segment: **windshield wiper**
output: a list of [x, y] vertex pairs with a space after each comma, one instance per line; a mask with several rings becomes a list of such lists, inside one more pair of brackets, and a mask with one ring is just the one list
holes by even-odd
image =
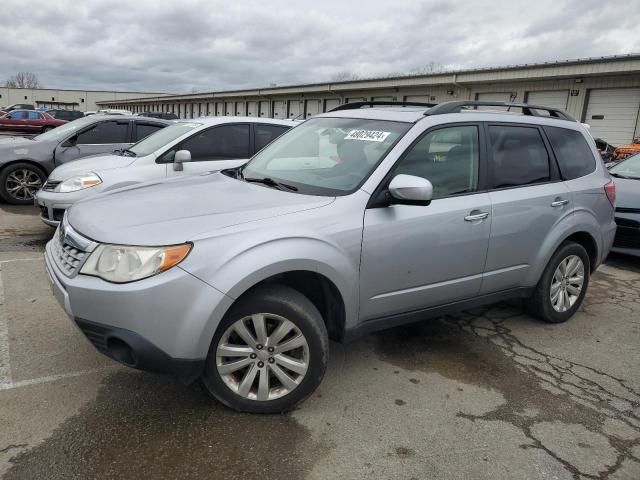
[[617, 178], [628, 179], [633, 179], [637, 180], [640, 179], [640, 177], [624, 175], [617, 173], [614, 172], [610, 172], [611, 175]]
[[286, 184], [287, 183], [278, 182], [269, 177], [259, 178], [243, 177], [245, 181], [253, 183], [258, 183], [283, 190], [282, 186], [283, 187], [289, 190], [294, 191], [298, 191], [298, 188], [292, 185]]

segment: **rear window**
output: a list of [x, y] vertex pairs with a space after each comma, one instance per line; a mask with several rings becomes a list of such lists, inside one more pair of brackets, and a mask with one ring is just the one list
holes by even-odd
[[556, 127], [544, 127], [557, 159], [563, 179], [569, 180], [581, 177], [587, 175], [595, 170], [595, 160], [592, 152], [583, 135], [579, 131]]
[[491, 171], [493, 183], [493, 188], [504, 188], [535, 184], [550, 181], [550, 171], [549, 158], [542, 138], [537, 128], [514, 126], [491, 125], [489, 129], [492, 158]]

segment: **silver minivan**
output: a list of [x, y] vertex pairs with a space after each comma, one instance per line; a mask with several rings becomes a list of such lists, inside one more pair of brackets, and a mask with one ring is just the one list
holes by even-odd
[[[45, 259], [54, 294], [66, 312], [99, 351], [130, 367], [175, 374], [187, 382], [199, 378], [214, 397], [234, 409], [251, 412], [280, 412], [298, 405], [318, 387], [326, 369], [330, 338], [344, 342], [369, 332], [505, 299], [522, 298], [529, 312], [549, 323], [569, 320], [583, 302], [591, 274], [609, 253], [614, 236], [615, 188], [585, 127], [557, 109], [529, 105], [479, 102], [449, 102], [429, 109], [407, 105], [385, 108], [363, 104], [349, 104], [308, 120], [278, 138], [241, 167], [102, 194], [70, 207], [54, 238], [47, 244]], [[474, 110], [478, 106], [508, 107], [521, 113]]]

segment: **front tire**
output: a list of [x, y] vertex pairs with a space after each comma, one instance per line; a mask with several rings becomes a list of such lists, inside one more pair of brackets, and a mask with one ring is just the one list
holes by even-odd
[[221, 322], [213, 338], [202, 379], [206, 391], [226, 406], [241, 412], [258, 413], [278, 413], [290, 410], [307, 398], [320, 384], [326, 370], [328, 351], [328, 337], [324, 321], [313, 303], [299, 291], [283, 285], [273, 284], [259, 287], [248, 293], [232, 306]]
[[584, 247], [574, 242], [565, 242], [559, 247], [550, 260], [531, 298], [527, 299], [526, 306], [528, 312], [548, 323], [561, 323], [570, 319], [579, 308], [582, 303], [588, 287], [590, 276], [590, 259]]
[[18, 162], [5, 167], [0, 173], [0, 195], [6, 202], [17, 205], [32, 205], [37, 192], [43, 185], [46, 179], [45, 173], [39, 168], [27, 162]]

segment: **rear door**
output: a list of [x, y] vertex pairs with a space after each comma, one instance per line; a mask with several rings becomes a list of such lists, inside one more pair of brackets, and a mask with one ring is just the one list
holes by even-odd
[[56, 148], [55, 157], [57, 164], [64, 163], [75, 159], [97, 154], [108, 153], [131, 146], [131, 122], [127, 119], [118, 119], [110, 116], [110, 118], [94, 123], [77, 134], [75, 143], [67, 141], [62, 143]]
[[489, 192], [492, 208], [492, 227], [481, 293], [490, 293], [527, 285], [528, 276], [544, 248], [547, 239], [554, 226], [568, 217], [573, 211], [572, 194], [561, 178], [559, 172], [541, 128], [529, 125], [501, 123], [487, 125]]
[[39, 112], [35, 111], [30, 111], [26, 113], [28, 113], [27, 124], [31, 133], [41, 133], [45, 125], [45, 120], [43, 114]]
[[188, 150], [191, 154], [191, 162], [183, 163], [183, 171], [176, 171], [171, 165], [166, 169], [169, 176], [194, 174], [209, 171], [215, 171], [242, 165], [251, 156], [251, 142], [252, 138], [251, 125], [247, 123], [235, 123], [214, 126], [197, 132], [187, 139], [173, 147], [158, 159], [158, 163], [172, 163], [176, 152], [180, 150]]
[[291, 128], [283, 125], [276, 125], [256, 123], [257, 124], [253, 124], [254, 132], [254, 147], [251, 156], [259, 151], [274, 140]]
[[160, 130], [167, 125], [144, 121], [134, 121], [133, 140], [133, 144]]

